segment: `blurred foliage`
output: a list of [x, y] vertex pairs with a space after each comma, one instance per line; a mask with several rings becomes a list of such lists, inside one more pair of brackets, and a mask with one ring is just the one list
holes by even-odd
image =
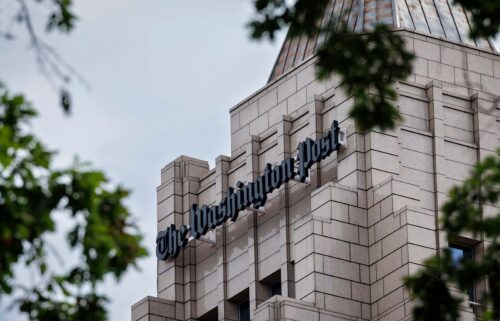
[[72, 8], [73, 2], [72, 0], [35, 0], [41, 2], [51, 1], [51, 11], [48, 20], [47, 27], [47, 31], [58, 30], [64, 32], [70, 32], [74, 28], [77, 18]]
[[[142, 238], [136, 227], [131, 221], [130, 213], [123, 203], [129, 192], [121, 187], [112, 187], [103, 173], [92, 169], [88, 165], [77, 162], [70, 168], [58, 170], [51, 167], [54, 152], [49, 151], [29, 130], [29, 122], [37, 113], [23, 96], [10, 94], [4, 86], [0, 86], [0, 211], [1, 215], [0, 232], [0, 297], [13, 293], [16, 288], [23, 289], [23, 295], [17, 300], [21, 311], [26, 312], [32, 320], [106, 320], [105, 297], [98, 295], [96, 287], [108, 274], [120, 278], [129, 266], [136, 266], [137, 259], [148, 254], [140, 243]], [[74, 225], [67, 235], [67, 244], [72, 251], [81, 252], [81, 260], [65, 274], [56, 274], [47, 261], [48, 250], [56, 251], [62, 246], [48, 244], [47, 235], [56, 230], [56, 215], [68, 217]], [[15, 264], [25, 264], [28, 268], [37, 270], [39, 282], [32, 289], [15, 284]]]
[[442, 228], [448, 232], [447, 236], [449, 242], [454, 242], [459, 235], [471, 235], [476, 239], [485, 239], [483, 252], [477, 259], [463, 258], [457, 263], [453, 261], [450, 250], [445, 248], [439, 255], [426, 259], [423, 267], [414, 275], [407, 279], [410, 290], [417, 303], [414, 309], [414, 316], [416, 321], [436, 320], [451, 321], [459, 320], [458, 306], [462, 300], [452, 293], [449, 286], [452, 284], [464, 293], [479, 282], [487, 282], [488, 291], [479, 294], [483, 320], [500, 320], [500, 214], [497, 207], [491, 206], [498, 203], [500, 199], [500, 149], [495, 156], [491, 156], [476, 165], [471, 177], [462, 184], [451, 189], [449, 193], [449, 200], [442, 206]]
[[[321, 23], [328, 0], [254, 0], [256, 16], [249, 24], [252, 38], [274, 40], [277, 32], [289, 26], [288, 37], [295, 38], [304, 35], [324, 39], [317, 48], [317, 77], [324, 80], [333, 74], [338, 75], [347, 94], [356, 98], [350, 113], [360, 130], [369, 130], [374, 128], [391, 129], [401, 117], [394, 103], [398, 96], [394, 86], [398, 81], [403, 81], [411, 74], [414, 55], [405, 48], [403, 37], [383, 25], [375, 25], [370, 33], [355, 33], [346, 22], [346, 17], [334, 17], [333, 22], [326, 26]], [[470, 233], [481, 238], [486, 237], [492, 242], [487, 242], [481, 260], [464, 260], [458, 266], [452, 262], [450, 250], [444, 250], [438, 255], [427, 260], [424, 268], [406, 280], [413, 296], [418, 301], [413, 311], [416, 321], [438, 320], [449, 321], [458, 320], [461, 300], [450, 291], [449, 284], [454, 283], [465, 293], [473, 284], [487, 279], [489, 292], [482, 294], [483, 316], [485, 320], [500, 320], [500, 250], [498, 242], [500, 231], [500, 213], [484, 216], [482, 204], [497, 204], [500, 191], [500, 162], [498, 156], [485, 159], [475, 167], [474, 175], [462, 185], [451, 190], [450, 199], [443, 208], [443, 228], [448, 231], [450, 240], [463, 233]], [[470, 36], [474, 39], [487, 38], [497, 36], [500, 26], [500, 1], [482, 0], [453, 0], [471, 13], [472, 30]]]
[[365, 131], [373, 128], [392, 129], [400, 118], [399, 110], [393, 105], [398, 93], [393, 87], [397, 81], [404, 80], [411, 74], [414, 57], [413, 53], [406, 49], [402, 37], [392, 31], [385, 25], [380, 24], [375, 26], [371, 32], [360, 34], [353, 31], [353, 26], [347, 23], [347, 17], [339, 16], [332, 18], [332, 22], [328, 24], [320, 23], [329, 0], [298, 0], [291, 6], [289, 1], [281, 0], [255, 0], [255, 7], [257, 16], [249, 25], [252, 37], [256, 39], [266, 38], [273, 40], [277, 31], [289, 25], [288, 36], [294, 38], [304, 34], [310, 37], [318, 37], [325, 40], [320, 42], [317, 51], [318, 60], [317, 67], [317, 72], [320, 79], [325, 79], [334, 73], [339, 76], [347, 95], [355, 97], [355, 103], [350, 113], [360, 130]]
[[[73, 8], [73, 0], [16, 0], [18, 6], [12, 21], [16, 21], [18, 25], [24, 27], [30, 41], [30, 49], [32, 49], [41, 72], [44, 75], [48, 82], [55, 90], [59, 91], [60, 103], [61, 108], [66, 114], [70, 114], [71, 110], [71, 95], [67, 88], [71, 80], [75, 77], [81, 84], [89, 86], [84, 78], [78, 71], [65, 61], [55, 48], [46, 43], [39, 35], [32, 19], [31, 9], [36, 6], [40, 11], [44, 11], [48, 13], [45, 31], [49, 33], [57, 31], [61, 33], [69, 33], [74, 29], [77, 18]], [[12, 23], [7, 27], [2, 28], [2, 24], [0, 23], [0, 38], [7, 40], [14, 40], [16, 37], [12, 30]], [[0, 22], [2, 17], [5, 13], [0, 9]]]
[[497, 34], [500, 27], [500, 1], [496, 0], [454, 0], [455, 3], [460, 4], [469, 12], [472, 18], [470, 22], [472, 23], [471, 37], [474, 39], [481, 39], [494, 38]]
[[[386, 25], [375, 25], [368, 34], [352, 32], [352, 26], [348, 26], [346, 17], [338, 16], [333, 18], [333, 22], [325, 25], [321, 23], [327, 5], [330, 0], [254, 0], [256, 16], [249, 24], [252, 39], [275, 39], [277, 32], [289, 26], [288, 37], [295, 38], [303, 34], [312, 37], [318, 37], [325, 40], [320, 42], [316, 52], [318, 59], [317, 72], [320, 79], [328, 78], [332, 74], [338, 75], [347, 94], [356, 98], [350, 113], [359, 129], [365, 131], [375, 128], [392, 129], [400, 118], [400, 113], [394, 104], [398, 92], [393, 88], [397, 82], [405, 80], [412, 73], [414, 54], [405, 48], [404, 41], [400, 35], [392, 32]], [[482, 0], [453, 0], [464, 6], [472, 15], [472, 29], [471, 36], [476, 39], [496, 36], [500, 25], [500, 1]]]
[[359, 129], [365, 131], [377, 127], [383, 130], [393, 128], [396, 121], [400, 119], [400, 115], [393, 103], [397, 98], [397, 92], [394, 87], [394, 83], [407, 78], [412, 71], [413, 54], [406, 50], [404, 40], [390, 31], [386, 25], [378, 24], [372, 32], [360, 36], [351, 31], [346, 23], [340, 21], [337, 28], [337, 32], [332, 32], [318, 50], [318, 74], [320, 78], [328, 78], [333, 71], [341, 77], [344, 89], [348, 95], [355, 97], [354, 105], [350, 111], [350, 116], [354, 118]]

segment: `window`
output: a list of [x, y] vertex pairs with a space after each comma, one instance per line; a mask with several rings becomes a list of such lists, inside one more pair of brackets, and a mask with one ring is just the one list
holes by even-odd
[[239, 321], [250, 321], [250, 309], [249, 302], [247, 299], [239, 304]]
[[281, 282], [279, 281], [272, 284], [271, 283], [270, 290], [270, 297], [277, 295], [282, 295]]
[[266, 290], [261, 295], [263, 296], [259, 299], [266, 300], [276, 295], [282, 295], [281, 275], [281, 271], [282, 270], [278, 269], [260, 281], [261, 286]]
[[[463, 245], [455, 244], [450, 244], [449, 247], [451, 254], [452, 259], [455, 265], [460, 265], [462, 260], [463, 259], [468, 260], [472, 260], [474, 257], [473, 247]], [[475, 302], [475, 294], [474, 287], [470, 287], [467, 292], [469, 299], [469, 301]]]
[[217, 321], [218, 319], [218, 310], [219, 309], [215, 308], [211, 310], [198, 318], [197, 320], [202, 321]]

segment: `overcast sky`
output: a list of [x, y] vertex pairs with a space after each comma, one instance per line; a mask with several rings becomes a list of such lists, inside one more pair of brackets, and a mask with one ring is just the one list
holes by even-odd
[[[33, 52], [28, 49], [28, 41], [21, 28], [14, 28], [17, 38], [13, 43], [0, 39], [0, 78], [12, 91], [25, 93], [40, 112], [40, 116], [33, 124], [34, 129], [48, 146], [59, 151], [58, 165], [68, 165], [76, 154], [105, 171], [113, 182], [120, 183], [134, 190], [128, 204], [146, 237], [144, 242], [151, 254], [150, 258], [140, 261], [141, 272], [131, 271], [118, 283], [111, 280], [106, 284], [104, 292], [113, 300], [110, 306], [112, 321], [130, 320], [130, 305], [148, 295], [156, 295], [156, 266], [154, 252], [156, 229], [156, 188], [160, 183], [160, 169], [181, 154], [208, 160], [212, 166], [217, 155], [230, 154], [229, 127], [229, 109], [265, 84], [281, 44], [279, 40], [274, 44], [251, 42], [245, 25], [252, 16], [251, 0], [186, 1], [160, 0], [87, 0], [74, 2], [80, 19], [74, 32], [67, 36], [50, 36], [45, 38], [65, 59], [82, 72], [91, 85], [91, 90], [75, 83], [71, 88], [74, 102], [73, 115], [69, 118], [64, 116], [59, 107], [57, 94], [38, 71]], [[19, 316], [6, 310], [7, 301], [0, 306], [0, 321], [20, 320]], [[18, 4], [14, 1], [0, 1], [0, 16], [12, 11]], [[4, 17], [0, 23], [0, 31], [5, 25]], [[40, 24], [45, 16], [35, 17]]]
[[[120, 183], [134, 190], [128, 203], [146, 238], [144, 242], [152, 255], [140, 262], [142, 271], [130, 271], [119, 283], [109, 280], [103, 290], [111, 299], [111, 321], [130, 320], [130, 305], [147, 295], [156, 295], [156, 269], [154, 253], [154, 241], [156, 234], [156, 199], [155, 188], [159, 185], [161, 168], [178, 156], [183, 154], [207, 160], [212, 166], [217, 155], [230, 154], [229, 127], [229, 109], [265, 84], [280, 47], [283, 34], [274, 44], [251, 42], [245, 27], [252, 15], [251, 0], [182, 1], [164, 0], [87, 0], [76, 2], [76, 11], [80, 18], [75, 31], [68, 36], [53, 35], [45, 38], [60, 54], [83, 74], [90, 83], [91, 89], [75, 84], [71, 87], [74, 104], [72, 117], [65, 117], [59, 107], [57, 94], [38, 71], [33, 52], [28, 49], [28, 41], [22, 29], [14, 29], [18, 38], [13, 42], [0, 40], [0, 77], [12, 91], [25, 93], [34, 103], [41, 115], [33, 124], [34, 129], [48, 146], [59, 151], [58, 165], [68, 165], [76, 154], [83, 160], [88, 160], [107, 173], [113, 182]], [[21, 320], [14, 312], [7, 312], [5, 300], [0, 307], [0, 321]], [[18, 5], [13, 1], [0, 1], [0, 17]], [[43, 16], [35, 16], [36, 22], [42, 22]], [[0, 21], [0, 31], [5, 25], [5, 21]]]

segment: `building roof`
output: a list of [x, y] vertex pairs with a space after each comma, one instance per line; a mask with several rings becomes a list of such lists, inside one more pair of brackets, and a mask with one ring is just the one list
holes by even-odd
[[[485, 40], [475, 41], [469, 38], [470, 26], [469, 17], [461, 6], [454, 4], [452, 0], [331, 0], [326, 9], [321, 23], [324, 28], [331, 24], [335, 17], [346, 16], [348, 26], [354, 30], [361, 32], [370, 31], [376, 24], [381, 23], [390, 25], [397, 29], [406, 29], [491, 51], [495, 51], [491, 42]], [[283, 44], [270, 76], [269, 81], [270, 83], [297, 66], [310, 57], [314, 55], [318, 46], [324, 40], [317, 36], [311, 38], [304, 35], [294, 38], [287, 36]]]

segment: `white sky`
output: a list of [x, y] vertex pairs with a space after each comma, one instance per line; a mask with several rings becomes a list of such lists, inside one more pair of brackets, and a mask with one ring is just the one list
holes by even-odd
[[[71, 88], [74, 104], [72, 117], [65, 117], [59, 107], [57, 94], [38, 71], [33, 52], [28, 49], [28, 42], [21, 28], [15, 28], [18, 38], [14, 43], [0, 39], [0, 78], [12, 91], [25, 93], [40, 112], [40, 118], [34, 122], [34, 129], [48, 146], [59, 151], [58, 165], [70, 164], [75, 154], [107, 172], [113, 182], [120, 183], [134, 190], [128, 203], [146, 237], [144, 243], [150, 251], [150, 258], [140, 261], [142, 272], [130, 271], [119, 283], [109, 280], [103, 290], [112, 299], [110, 321], [130, 320], [130, 305], [148, 295], [156, 295], [156, 260], [154, 254], [156, 230], [156, 188], [159, 184], [161, 168], [178, 156], [183, 154], [207, 160], [212, 164], [218, 155], [230, 153], [228, 109], [265, 84], [281, 44], [280, 39], [273, 45], [266, 42], [258, 43], [250, 41], [245, 25], [252, 16], [251, 0], [183, 1], [161, 0], [102, 0], [76, 1], [76, 10], [80, 18], [75, 31], [68, 36], [50, 36], [45, 38], [65, 59], [82, 72], [91, 85], [90, 91], [75, 83]], [[0, 321], [22, 320], [19, 315], [5, 310], [8, 302], [4, 301], [0, 307]], [[0, 31], [5, 26], [3, 14], [18, 5], [14, 1], [0, 2]], [[36, 22], [42, 23], [42, 17], [35, 17]], [[62, 249], [63, 255], [73, 256]]]
[[[107, 172], [113, 182], [121, 183], [134, 191], [128, 202], [139, 225], [146, 236], [144, 243], [150, 251], [150, 257], [140, 262], [141, 272], [132, 270], [119, 282], [108, 280], [103, 290], [113, 300], [110, 305], [111, 321], [130, 320], [130, 306], [145, 296], [156, 294], [156, 260], [154, 254], [154, 241], [156, 234], [156, 199], [155, 188], [159, 184], [161, 168], [178, 156], [183, 154], [207, 160], [212, 164], [218, 155], [230, 153], [228, 109], [265, 84], [281, 45], [282, 34], [274, 44], [251, 42], [245, 25], [252, 16], [251, 0], [182, 1], [164, 0], [102, 0], [76, 1], [76, 10], [80, 18], [75, 31], [68, 36], [51, 35], [45, 39], [58, 50], [63, 57], [84, 74], [91, 85], [90, 91], [75, 83], [71, 88], [74, 102], [72, 117], [65, 117], [59, 107], [57, 94], [38, 71], [35, 59], [22, 29], [15, 29], [18, 39], [12, 43], [0, 39], [0, 78], [13, 91], [26, 93], [42, 116], [34, 122], [34, 129], [48, 146], [59, 151], [58, 165], [70, 164], [75, 154]], [[4, 301], [0, 306], [0, 320], [22, 320], [16, 313], [7, 311], [8, 302]], [[0, 3], [0, 18], [17, 4], [11, 1]], [[61, 250], [67, 255], [75, 259], [74, 254]], [[0, 21], [0, 31], [5, 25], [5, 21]]]

